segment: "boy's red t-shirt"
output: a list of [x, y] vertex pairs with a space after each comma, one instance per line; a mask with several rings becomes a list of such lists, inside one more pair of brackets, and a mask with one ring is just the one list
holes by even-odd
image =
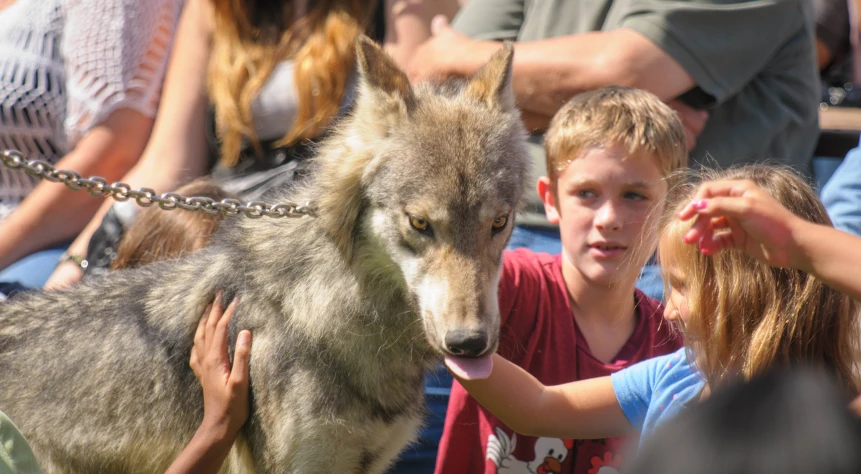
[[[608, 375], [637, 362], [676, 351], [682, 344], [681, 339], [663, 319], [663, 306], [636, 289], [632, 297], [636, 300], [637, 324], [634, 332], [611, 363], [604, 363], [592, 355], [575, 322], [562, 272], [560, 255], [538, 254], [525, 249], [506, 252], [499, 288], [499, 302], [501, 318], [499, 354], [525, 369], [547, 386]], [[536, 438], [516, 434], [482, 407], [455, 380], [453, 384], [437, 460], [435, 474], [485, 473], [538, 474], [560, 473], [593, 474], [609, 474], [617, 472], [621, 459], [621, 452], [629, 447], [626, 438], [575, 441], [549, 438]]]

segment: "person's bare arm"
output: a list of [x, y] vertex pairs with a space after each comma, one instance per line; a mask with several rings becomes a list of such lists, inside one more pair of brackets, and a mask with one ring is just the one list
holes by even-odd
[[619, 405], [609, 376], [578, 381], [558, 386], [545, 386], [526, 371], [498, 355], [493, 355], [493, 371], [487, 379], [465, 380], [455, 375], [459, 382], [476, 400], [513, 430], [524, 435], [579, 439], [594, 439], [618, 436], [631, 433], [633, 428]]
[[[33, 252], [74, 237], [80, 232], [99, 207], [101, 201], [82, 191], [71, 191], [62, 184], [44, 181], [35, 188], [12, 214], [0, 224], [0, 269]], [[129, 170], [139, 156], [148, 138], [153, 120], [132, 109], [118, 109], [103, 122], [88, 132], [71, 152], [66, 155], [56, 164], [57, 169], [77, 170], [83, 176], [102, 176], [110, 182], [118, 179]]]
[[802, 221], [795, 230], [796, 242], [799, 250], [795, 265], [799, 268], [815, 275], [833, 287], [861, 302], [861, 238], [834, 228]]
[[[571, 97], [577, 93], [610, 85], [630, 86], [648, 90], [664, 100], [676, 98], [696, 85], [692, 77], [679, 63], [646, 37], [633, 30], [624, 28], [609, 31], [585, 33], [535, 41], [515, 43], [513, 82], [518, 104], [523, 110], [550, 118]], [[438, 80], [453, 76], [470, 76], [501, 46], [498, 42], [473, 40], [455, 31], [444, 21], [434, 20], [433, 37], [419, 48], [410, 64], [409, 73], [412, 80]]]
[[[205, 135], [206, 91], [206, 73], [210, 48], [210, 17], [208, 4], [203, 0], [191, 0], [186, 4], [181, 17], [174, 46], [165, 80], [159, 112], [154, 125], [152, 135], [144, 150], [140, 160], [121, 180], [134, 188], [147, 187], [159, 192], [169, 191], [189, 180], [204, 174], [207, 168], [208, 154]], [[90, 238], [99, 226], [104, 215], [114, 202], [110, 200], [104, 202], [67, 251], [73, 255], [85, 255]], [[80, 280], [83, 272], [72, 262], [59, 266], [46, 285], [48, 289], [60, 287]], [[99, 201], [89, 197], [97, 206]]]
[[861, 238], [828, 226], [811, 223], [793, 214], [751, 181], [741, 180], [729, 180], [705, 183], [699, 189], [695, 200], [682, 210], [679, 217], [684, 220], [694, 219], [694, 225], [685, 237], [686, 242], [697, 245], [703, 253], [708, 254], [718, 252], [726, 248], [737, 248], [751, 256], [771, 265], [782, 267], [792, 267], [811, 273], [833, 287], [861, 302]]

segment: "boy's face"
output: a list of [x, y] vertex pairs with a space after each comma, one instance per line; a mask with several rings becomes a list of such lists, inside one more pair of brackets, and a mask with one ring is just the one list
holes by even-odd
[[662, 206], [667, 186], [654, 158], [647, 156], [628, 156], [626, 148], [619, 146], [592, 148], [571, 162], [559, 176], [555, 195], [547, 177], [539, 179], [538, 190], [544, 201], [548, 221], [559, 224], [564, 258], [573, 268], [573, 278], [583, 278], [583, 283], [606, 285], [613, 284], [626, 277], [636, 278], [649, 252], [641, 252], [636, 261], [631, 261], [634, 249], [651, 248], [656, 240], [655, 224], [645, 228], [646, 219], [656, 206]]

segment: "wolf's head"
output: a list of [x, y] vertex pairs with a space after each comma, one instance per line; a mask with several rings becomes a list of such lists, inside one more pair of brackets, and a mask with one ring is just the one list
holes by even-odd
[[511, 83], [512, 46], [506, 43], [475, 76], [464, 82], [435, 87], [428, 84], [412, 87], [406, 76], [378, 46], [362, 36], [357, 43], [357, 57], [361, 75], [358, 99], [353, 114], [344, 122], [321, 155], [320, 221], [352, 267], [367, 273], [379, 285], [395, 285], [409, 297], [421, 318], [430, 345], [443, 355], [459, 357], [464, 366], [482, 366], [496, 349], [500, 327], [497, 290], [503, 250], [509, 239], [528, 178], [529, 157], [524, 145], [525, 131], [515, 107]]

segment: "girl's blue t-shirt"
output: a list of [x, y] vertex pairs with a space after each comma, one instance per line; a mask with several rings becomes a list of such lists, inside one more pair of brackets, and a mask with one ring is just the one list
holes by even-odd
[[704, 381], [698, 371], [689, 363], [685, 347], [674, 353], [646, 360], [611, 375], [614, 390], [619, 404], [631, 424], [641, 433], [640, 443], [650, 435], [657, 426], [675, 416], [688, 406], [696, 401], [704, 385]]

